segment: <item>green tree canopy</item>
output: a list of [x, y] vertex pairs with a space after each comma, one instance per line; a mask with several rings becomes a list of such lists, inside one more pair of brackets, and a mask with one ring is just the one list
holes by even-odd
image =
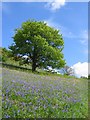
[[13, 55], [17, 55], [19, 54], [23, 56], [23, 55], [27, 55], [30, 59], [29, 61], [31, 62], [32, 66], [32, 71], [35, 71], [37, 67], [42, 67], [46, 68], [47, 66], [51, 66], [53, 68], [60, 68], [64, 66], [65, 64], [64, 56], [62, 52], [62, 51], [64, 47], [64, 42], [62, 37], [62, 33], [61, 35], [58, 29], [57, 31], [56, 29], [49, 26], [44, 22], [31, 20], [29, 20], [27, 21], [22, 23], [21, 27], [17, 29], [15, 29], [15, 34], [13, 38], [14, 39], [14, 43], [9, 47], [12, 51]]

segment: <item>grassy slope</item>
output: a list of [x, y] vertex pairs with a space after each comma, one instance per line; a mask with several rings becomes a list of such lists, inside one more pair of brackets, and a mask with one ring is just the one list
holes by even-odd
[[2, 82], [3, 87], [2, 91], [3, 93], [2, 110], [2, 114], [3, 118], [13, 117], [18, 118], [24, 118], [22, 117], [29, 118], [33, 117], [36, 118], [41, 118], [41, 117], [45, 118], [49, 117], [58, 118], [83, 118], [87, 117], [88, 111], [88, 94], [87, 96], [88, 90], [88, 81], [84, 79], [66, 78], [65, 78], [58, 76], [41, 75], [30, 73], [29, 73], [3, 68], [3, 77]]
[[1, 92], [2, 88], [2, 70], [0, 66], [0, 120], [2, 116], [2, 100], [1, 102], [2, 96], [2, 90]]

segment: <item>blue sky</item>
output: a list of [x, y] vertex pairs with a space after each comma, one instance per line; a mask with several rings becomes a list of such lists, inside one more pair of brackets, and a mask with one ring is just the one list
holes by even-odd
[[3, 2], [2, 5], [2, 42], [2, 46], [8, 48], [8, 46], [12, 44], [13, 43], [13, 39], [12, 38], [14, 34], [14, 29], [20, 27], [21, 23], [24, 22], [29, 19], [33, 19], [47, 22], [48, 25], [57, 29], [59, 29], [63, 36], [64, 42], [65, 43], [63, 53], [64, 53], [64, 57], [66, 61], [69, 66], [73, 66], [75, 64], [79, 62], [87, 62], [88, 60], [88, 53], [87, 55], [88, 49], [88, 27], [88, 3], [86, 2], [67, 2], [61, 5], [60, 5], [57, 3], [40, 2], [18, 2]]

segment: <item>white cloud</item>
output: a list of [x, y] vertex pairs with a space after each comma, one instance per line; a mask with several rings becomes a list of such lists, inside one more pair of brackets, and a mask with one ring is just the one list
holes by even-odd
[[70, 68], [73, 68], [75, 72], [75, 75], [78, 77], [85, 76], [83, 77], [88, 77], [88, 63], [86, 62], [80, 63], [82, 62], [79, 62], [75, 64]]
[[45, 6], [46, 7], [53, 11], [57, 11], [56, 10], [61, 8], [61, 7], [65, 5], [65, 0], [53, 0], [52, 2], [48, 2]]
[[53, 21], [53, 18], [51, 18], [43, 21], [46, 23], [47, 23], [47, 25], [56, 29], [59, 29], [58, 25], [59, 26], [61, 25], [59, 25]]

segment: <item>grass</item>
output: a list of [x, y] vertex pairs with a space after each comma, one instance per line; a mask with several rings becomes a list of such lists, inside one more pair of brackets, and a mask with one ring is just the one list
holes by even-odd
[[[12, 61], [11, 60], [9, 61], [9, 60], [7, 62], [4, 62], [0, 64], [0, 67], [4, 67], [5, 68], [6, 67], [6, 68], [14, 69], [14, 70], [18, 70], [18, 71], [25, 71], [25, 72], [29, 72], [30, 73], [31, 72], [32, 73], [31, 65], [29, 64], [29, 65], [21, 65], [20, 67], [19, 62], [17, 61], [16, 62], [12, 60]], [[76, 78], [77, 79], [75, 76], [67, 76], [67, 75], [57, 74], [57, 73], [53, 73], [49, 71], [44, 70], [43, 68], [42, 69], [37, 68], [37, 70], [34, 72], [35, 74], [39, 74], [40, 75], [58, 76], [62, 78]], [[83, 79], [82, 77], [81, 79]], [[10, 62], [11, 61], [11, 62]], [[5, 65], [4, 65], [5, 64]]]
[[55, 75], [48, 75], [25, 72], [20, 71], [16, 70], [11, 70], [3, 67], [2, 72], [2, 117], [5, 118], [87, 118], [88, 116], [88, 81], [89, 80], [85, 79], [67, 78]]
[[2, 68], [0, 66], [0, 120], [2, 117]]

